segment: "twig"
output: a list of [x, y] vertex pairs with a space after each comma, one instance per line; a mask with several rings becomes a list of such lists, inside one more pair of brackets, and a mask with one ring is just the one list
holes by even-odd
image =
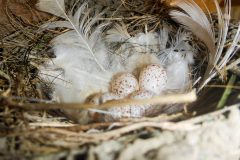
[[73, 124], [70, 124], [58, 122], [52, 122], [48, 121], [50, 122], [41, 122], [35, 123], [37, 122], [31, 123], [29, 123], [30, 126], [35, 127], [72, 127], [77, 125]]
[[[141, 123], [137, 123], [131, 124], [121, 128], [105, 132], [95, 133], [78, 132], [67, 130], [69, 129], [55, 128], [40, 128], [33, 130], [28, 131], [24, 131], [24, 133], [16, 133], [5, 135], [9, 137], [21, 135], [24, 136], [29, 136], [36, 133], [47, 134], [51, 133], [54, 134], [63, 135], [66, 137], [78, 139], [85, 143], [96, 143], [100, 141], [108, 140], [110, 139], [117, 138], [127, 133], [137, 130], [147, 127], [151, 127], [156, 128], [168, 130], [189, 131], [194, 130], [199, 127], [194, 125], [188, 124], [181, 124], [170, 122], [161, 122], [163, 123], [155, 122], [139, 122]], [[58, 136], [53, 136], [56, 137]]]
[[166, 104], [185, 103], [189, 103], [193, 102], [197, 99], [196, 92], [195, 90], [191, 92], [186, 94], [178, 94], [159, 96], [148, 99], [144, 99], [138, 100], [131, 99], [115, 100], [104, 103], [100, 105], [88, 104], [70, 103], [52, 104], [38, 103], [40, 104], [22, 103], [16, 103], [4, 97], [0, 97], [0, 103], [4, 104], [11, 108], [17, 108], [27, 110], [39, 110], [60, 109], [91, 109], [89, 108], [105, 109], [113, 107], [120, 107], [128, 105], [140, 105], [153, 104], [151, 105], [160, 104]]
[[163, 129], [168, 130], [188, 131], [193, 130], [197, 128], [197, 126], [189, 125], [190, 124], [178, 125], [177, 123], [167, 122], [158, 123], [156, 122], [140, 122], [142, 123], [138, 123], [126, 126], [118, 129], [103, 133], [99, 134], [94, 134], [101, 140], [106, 140], [108, 139], [120, 137], [122, 135], [136, 130], [141, 129], [145, 127], [151, 127]]

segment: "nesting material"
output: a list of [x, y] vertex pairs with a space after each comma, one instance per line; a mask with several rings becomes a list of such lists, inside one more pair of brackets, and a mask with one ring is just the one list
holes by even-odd
[[[184, 0], [185, 1], [172, 0], [171, 3], [165, 2], [158, 2], [168, 7], [169, 11], [168, 17], [171, 23], [161, 22], [159, 28], [152, 30], [148, 30], [148, 26], [135, 31], [129, 22], [127, 25], [122, 22], [112, 21], [111, 27], [106, 19], [101, 17], [105, 14], [94, 7], [91, 13], [87, 3], [76, 3], [73, 7], [70, 13], [66, 11], [64, 0], [59, 2], [53, 0], [50, 4], [56, 7], [50, 7], [45, 5], [46, 0], [40, 0], [38, 5], [41, 10], [54, 14], [53, 10], [57, 10], [55, 15], [64, 19], [66, 21], [61, 21], [53, 22], [44, 26], [46, 28], [66, 27], [65, 28], [71, 29], [53, 39], [53, 46], [56, 57], [42, 67], [40, 75], [47, 81], [52, 81], [54, 88], [53, 99], [62, 102], [77, 102], [84, 103], [89, 95], [100, 93], [110, 92], [124, 99], [130, 94], [136, 91], [151, 92], [157, 96], [172, 93], [186, 93], [192, 89], [194, 83], [199, 91], [222, 69], [236, 52], [236, 45], [240, 38], [240, 28], [238, 30], [233, 43], [227, 50], [227, 54], [223, 55], [223, 47], [226, 40], [228, 29], [229, 19], [224, 19], [223, 14], [230, 15], [230, 1], [226, 1], [226, 8], [224, 14], [218, 9], [219, 24], [218, 28], [220, 33], [217, 39], [215, 37], [214, 26], [212, 26], [212, 21], [197, 4], [192, 1]], [[119, 119], [125, 115], [128, 117], [135, 117], [135, 108], [130, 105], [111, 110], [102, 110], [94, 107], [92, 111], [113, 116], [114, 119]], [[192, 72], [194, 67], [194, 59], [202, 56], [208, 59], [206, 69], [202, 77], [194, 77]], [[92, 100], [96, 104], [100, 104], [111, 100], [111, 98], [103, 101], [102, 96]], [[142, 110], [137, 113], [137, 116], [145, 116]], [[148, 112], [147, 107], [145, 107], [144, 112]], [[178, 23], [177, 28], [173, 21]], [[219, 8], [217, 2], [215, 7]], [[197, 54], [206, 54], [200, 56]], [[117, 115], [117, 118], [112, 115]]]
[[[51, 29], [40, 33], [36, 26], [20, 26], [24, 29], [1, 40], [0, 49], [1, 68], [0, 73], [0, 81], [2, 94], [0, 112], [0, 159], [15, 159], [20, 156], [27, 159], [91, 159], [96, 157], [101, 160], [122, 159], [170, 159], [239, 159], [239, 106], [231, 107], [215, 112], [218, 100], [222, 95], [223, 104], [228, 103], [234, 104], [238, 93], [236, 89], [239, 82], [237, 78], [235, 84], [231, 79], [223, 95], [223, 89], [217, 89], [213, 88], [205, 94], [200, 88], [204, 85], [204, 74], [216, 72], [214, 79], [207, 74], [206, 78], [210, 78], [212, 83], [218, 83], [214, 86], [226, 87], [219, 85], [222, 76], [227, 80], [226, 71], [239, 64], [239, 55], [234, 53], [237, 46], [231, 47], [233, 43], [238, 43], [239, 24], [230, 23], [227, 38], [217, 24], [224, 24], [226, 30], [227, 23], [222, 22], [222, 17], [213, 16], [206, 14], [217, 39], [226, 40], [222, 53], [220, 48], [216, 47], [221, 55], [219, 60], [223, 60], [223, 70], [215, 65], [208, 73], [206, 69], [209, 61], [209, 50], [202, 40], [187, 27], [191, 22], [181, 24], [173, 19], [170, 15], [171, 11], [179, 11], [181, 16], [191, 19], [188, 15], [198, 15], [196, 21], [200, 21], [199, 14], [189, 10], [195, 5], [188, 6], [187, 12], [182, 9], [183, 5], [153, 0], [126, 0], [122, 1], [104, 0], [90, 0], [80, 14], [75, 14], [82, 5], [84, 0], [71, 0], [65, 1], [65, 13], [53, 11], [63, 3], [55, 0], [55, 6], [51, 7], [51, 3], [47, 3], [54, 13], [59, 13], [60, 18], [55, 17], [50, 20], [59, 20], [44, 25]], [[167, 80], [165, 91], [158, 95], [146, 90], [138, 90], [125, 97], [121, 97], [111, 92], [111, 81], [115, 75], [125, 72], [132, 74], [138, 81], [142, 69], [153, 64], [161, 65], [166, 72]], [[198, 91], [198, 101], [190, 107], [186, 105], [196, 100], [196, 92], [188, 92], [194, 88]], [[222, 11], [225, 18], [231, 8], [227, 7]], [[232, 92], [227, 102], [226, 97], [232, 88]], [[186, 107], [187, 112], [182, 111], [183, 103]], [[214, 112], [203, 116], [197, 116], [209, 112]], [[177, 2], [192, 2], [183, 0]], [[47, 43], [54, 37], [51, 43]], [[220, 41], [214, 43], [216, 46]], [[231, 53], [229, 58], [227, 53]], [[98, 123], [103, 120], [108, 121]], [[87, 43], [90, 48], [86, 47]]]

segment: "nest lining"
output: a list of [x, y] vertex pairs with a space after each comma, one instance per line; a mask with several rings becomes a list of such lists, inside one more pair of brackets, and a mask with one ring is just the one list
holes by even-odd
[[[36, 155], [40, 153], [48, 155], [49, 154], [61, 152], [65, 149], [78, 147], [83, 148], [91, 143], [98, 144], [102, 141], [113, 139], [125, 139], [122, 141], [131, 142], [131, 140], [127, 141], [130, 135], [135, 135], [136, 140], [145, 132], [151, 136], [151, 130], [155, 130], [156, 128], [170, 130], [172, 123], [159, 123], [162, 122], [171, 122], [180, 121], [184, 119], [189, 119], [195, 116], [194, 112], [189, 113], [184, 111], [173, 115], [161, 115], [151, 118], [129, 119], [122, 119], [121, 122], [115, 124], [109, 123], [99, 123], [84, 125], [74, 124], [65, 117], [57, 109], [44, 111], [30, 111], [18, 109], [17, 106], [25, 109], [29, 108], [24, 106], [25, 103], [31, 103], [32, 107], [36, 103], [42, 102], [42, 98], [46, 102], [45, 106], [48, 107], [47, 101], [51, 87], [40, 80], [37, 74], [39, 66], [53, 54], [46, 54], [49, 50], [49, 41], [56, 35], [63, 33], [65, 30], [50, 31], [39, 33], [37, 27], [30, 26], [21, 29], [15, 33], [2, 39], [3, 51], [1, 54], [2, 61], [1, 66], [1, 87], [2, 93], [1, 102], [2, 106], [1, 113], [1, 125], [2, 137], [9, 137], [7, 138], [0, 138], [9, 145], [4, 152], [4, 157], [11, 150], [15, 153], [30, 155]], [[163, 23], [173, 24], [174, 29], [180, 26], [172, 22], [166, 14], [160, 15], [155, 13], [160, 9], [164, 12], [169, 9], [156, 5], [156, 1], [139, 2], [137, 5], [136, 1], [123, 2], [121, 7], [127, 10], [127, 16], [131, 10], [131, 18], [126, 18], [118, 17], [115, 10], [115, 16], [111, 16], [110, 21], [122, 21], [129, 26], [128, 30], [131, 35], [144, 31], [147, 25], [148, 31], [154, 31]], [[198, 65], [202, 64], [206, 65], [206, 57], [199, 57], [196, 67], [197, 71], [196, 76], [202, 72]], [[235, 31], [236, 25], [231, 24], [232, 33]], [[228, 43], [231, 43], [232, 34], [230, 34]], [[89, 133], [97, 133], [99, 134], [93, 135]], [[194, 111], [194, 106], [190, 109]], [[219, 82], [217, 79], [215, 82]]]

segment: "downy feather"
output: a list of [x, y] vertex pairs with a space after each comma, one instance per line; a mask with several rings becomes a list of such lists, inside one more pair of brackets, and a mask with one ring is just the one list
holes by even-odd
[[[159, 32], [160, 33], [139, 33], [135, 36], [131, 37], [124, 28], [119, 25], [115, 28], [111, 29], [107, 36], [108, 41], [113, 42], [122, 42], [121, 49], [119, 54], [125, 54], [127, 53], [122, 51], [126, 50], [130, 52], [127, 57], [126, 64], [126, 69], [131, 72], [137, 68], [141, 68], [147, 65], [152, 63], [156, 63], [161, 65], [166, 68], [168, 79], [167, 89], [176, 92], [184, 92], [190, 85], [190, 74], [189, 65], [193, 64], [193, 50], [187, 42], [191, 36], [185, 32], [183, 32], [181, 28], [177, 33], [177, 37], [169, 37], [169, 26], [163, 26]], [[167, 48], [167, 43], [170, 41], [171, 46]]]
[[138, 33], [138, 34], [134, 36], [130, 36], [124, 24], [116, 24], [114, 27], [107, 32], [106, 40], [111, 43], [121, 43], [121, 45], [118, 50], [116, 54], [120, 55], [121, 58], [122, 56], [122, 62], [125, 67], [125, 70], [129, 72], [133, 72], [134, 70], [139, 69], [146, 66], [147, 65], [153, 63], [159, 63], [159, 59], [157, 58], [157, 54], [155, 54], [159, 52], [159, 41], [158, 34], [156, 33]]
[[170, 41], [171, 46], [162, 51], [162, 52], [159, 57], [160, 59], [160, 63], [166, 68], [168, 80], [167, 85], [168, 92], [185, 92], [191, 85], [191, 80], [190, 76], [191, 72], [189, 68], [191, 64], [195, 63], [194, 62], [193, 57], [194, 53], [194, 49], [187, 43], [187, 41], [191, 35], [179, 29], [176, 36]]
[[123, 23], [119, 24], [117, 22], [114, 26], [114, 27], [107, 31], [107, 36], [105, 38], [106, 41], [109, 42], [122, 42], [126, 41], [131, 38], [131, 37], [128, 32], [127, 29], [126, 25]]

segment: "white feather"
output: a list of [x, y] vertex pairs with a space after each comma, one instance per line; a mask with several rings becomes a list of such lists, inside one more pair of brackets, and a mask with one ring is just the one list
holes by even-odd
[[[191, 30], [199, 39], [203, 41], [208, 48], [210, 53], [209, 52], [208, 66], [205, 72], [200, 89], [201, 89], [216, 75], [219, 70], [223, 69], [230, 60], [235, 53], [235, 47], [230, 47], [225, 54], [223, 50], [226, 40], [228, 32], [230, 18], [231, 8], [231, 0], [226, 0], [225, 5], [224, 14], [221, 10], [218, 1], [214, 0], [215, 5], [217, 9], [218, 21], [218, 36], [217, 41], [214, 36], [214, 29], [204, 12], [200, 8], [195, 2], [188, 0], [174, 0], [172, 4], [173, 6], [177, 6], [184, 10], [186, 13], [178, 11], [172, 11], [170, 14], [176, 21], [184, 25], [186, 28]], [[238, 38], [237, 34], [234, 41], [236, 42]]]
[[[89, 21], [88, 16], [87, 4], [83, 4], [73, 16], [65, 16], [66, 21], [60, 21], [54, 22], [44, 25], [45, 28], [65, 27], [70, 29], [70, 30], [54, 38], [52, 42], [54, 51], [56, 58], [54, 58], [46, 64], [40, 70], [40, 75], [46, 80], [54, 85], [53, 98], [60, 102], [84, 102], [86, 98], [93, 93], [104, 92], [108, 92], [109, 82], [113, 75], [121, 71], [132, 71], [141, 66], [145, 66], [147, 64], [156, 63], [158, 60], [156, 55], [146, 53], [153, 50], [149, 48], [157, 47], [158, 39], [156, 33], [140, 34], [135, 37], [130, 37], [127, 31], [117, 26], [116, 31], [109, 32], [108, 38], [115, 42], [128, 41], [123, 47], [130, 52], [121, 52], [119, 57], [118, 54], [109, 54], [102, 38], [102, 28], [107, 24], [101, 24], [93, 27], [96, 21], [96, 16]], [[66, 109], [64, 112], [71, 116], [76, 115]], [[94, 112], [108, 113], [107, 112], [94, 109]], [[121, 36], [123, 38], [116, 39]], [[132, 54], [131, 51], [135, 51]]]
[[[152, 63], [156, 63], [164, 66], [166, 69], [168, 77], [168, 82], [167, 89], [173, 91], [179, 91], [184, 92], [191, 84], [190, 77], [190, 73], [189, 65], [193, 64], [193, 57], [194, 53], [193, 50], [187, 42], [190, 38], [192, 36], [188, 34], [180, 29], [177, 33], [177, 37], [169, 37], [169, 31], [168, 26], [164, 26], [159, 33], [140, 33], [133, 37], [130, 37], [127, 33], [125, 29], [121, 28], [121, 26], [116, 26], [118, 27], [109, 31], [107, 37], [108, 41], [113, 42], [125, 42], [121, 45], [121, 49], [119, 54], [123, 54], [127, 55], [125, 63], [126, 69], [131, 72], [137, 69], [145, 66]], [[167, 47], [168, 41], [171, 45], [168, 49]], [[127, 50], [128, 54], [125, 54]]]
[[170, 41], [171, 46], [169, 47], [171, 48], [166, 48], [160, 56], [160, 60], [162, 65], [166, 68], [168, 80], [167, 84], [167, 88], [169, 91], [182, 92], [186, 91], [191, 85], [191, 80], [190, 76], [191, 72], [189, 68], [191, 64], [195, 63], [194, 62], [193, 57], [194, 53], [194, 49], [187, 43], [187, 40], [192, 36], [188, 34], [180, 29], [177, 33], [176, 37], [172, 38], [172, 41]]
[[36, 5], [37, 8], [42, 11], [50, 13], [59, 17], [66, 18], [65, 11], [65, 7], [64, 0], [39, 0], [37, 4]]
[[142, 54], [138, 53], [140, 54], [134, 54], [128, 58], [128, 60], [126, 62], [126, 70], [128, 70], [130, 72], [135, 72], [137, 74], [139, 70], [140, 69], [141, 69], [146, 66], [150, 64], [160, 64], [160, 59], [159, 61], [158, 57], [154, 54], [145, 53], [147, 54]]
[[[238, 28], [238, 29], [233, 41], [231, 45], [227, 50], [225, 55], [222, 59], [219, 64], [219, 69], [224, 69], [227, 64], [239, 49], [240, 47], [239, 48], [240, 36], [240, 22]], [[206, 85], [206, 84], [210, 82], [210, 80], [216, 76], [218, 72], [217, 71], [213, 71], [211, 75], [205, 80], [202, 86], [202, 87]]]
[[152, 33], [139, 33], [135, 36], [131, 38], [128, 40], [129, 42], [134, 48], [137, 52], [142, 53], [155, 53], [159, 52], [159, 43], [158, 38], [159, 40], [158, 36], [160, 36], [156, 33], [154, 32]]
[[169, 29], [170, 31], [169, 26], [163, 26], [160, 31], [159, 34], [159, 44], [160, 50], [165, 50], [167, 46], [167, 42], [169, 41]]
[[219, 34], [218, 38], [217, 51], [215, 57], [215, 61], [214, 65], [215, 65], [219, 66], [219, 62], [223, 53], [223, 51], [227, 36], [228, 32], [229, 25], [231, 13], [231, 0], [224, 1], [228, 4], [225, 5], [225, 13], [222, 13], [220, 6], [219, 6], [217, 1], [216, 0], [213, 2], [215, 2], [217, 10], [218, 16], [218, 34]]
[[137, 69], [141, 68], [149, 64], [154, 63], [160, 63], [159, 59], [157, 58], [157, 54], [159, 51], [159, 35], [156, 33], [139, 33], [136, 35], [131, 37], [127, 31], [126, 26], [123, 24], [120, 25], [118, 24], [111, 29], [107, 32], [106, 40], [111, 43], [121, 43], [121, 45], [117, 51], [115, 49], [115, 52], [122, 57], [122, 61], [124, 66], [125, 66], [126, 71], [131, 72], [132, 72]]
[[219, 68], [221, 68], [221, 69], [225, 67], [228, 61], [229, 62], [231, 59], [235, 54], [238, 50], [239, 49], [240, 35], [240, 22], [238, 28], [238, 29], [231, 45], [228, 49], [225, 55], [221, 60], [219, 64]]
[[126, 25], [124, 23], [118, 24], [119, 23], [115, 24], [113, 28], [107, 31], [107, 34], [105, 38], [107, 42], [124, 42], [131, 38], [131, 37], [128, 32], [127, 29]]
[[[83, 102], [87, 96], [93, 93], [100, 92], [106, 92], [108, 89], [108, 84], [111, 78], [114, 73], [118, 68], [112, 64], [112, 57], [108, 53], [104, 43], [102, 42], [101, 35], [103, 27], [107, 24], [101, 24], [93, 29], [93, 26], [96, 22], [96, 17], [90, 20], [86, 17], [87, 9], [87, 4], [85, 3], [79, 8], [73, 16], [67, 16], [67, 21], [55, 22], [47, 26], [51, 28], [54, 27], [67, 27], [71, 30], [58, 36], [52, 41], [54, 52], [57, 57], [50, 61], [41, 69], [41, 73], [42, 77], [51, 82], [55, 84], [54, 97], [59, 100], [63, 102]], [[84, 11], [85, 15], [83, 17], [82, 14]]]
[[[168, 26], [164, 26], [159, 33], [140, 33], [134, 36], [130, 36], [125, 25], [123, 24], [119, 25], [117, 24], [111, 29], [107, 33], [106, 37], [103, 38], [102, 30], [107, 24], [104, 23], [96, 24], [98, 17], [102, 15], [100, 14], [94, 17], [89, 16], [90, 12], [85, 2], [74, 14], [67, 15], [66, 13], [62, 14], [65, 21], [59, 21], [46, 24], [44, 27], [49, 28], [64, 27], [70, 29], [70, 30], [54, 38], [52, 42], [54, 51], [56, 58], [54, 58], [41, 68], [40, 73], [43, 78], [54, 85], [54, 91], [53, 96], [55, 100], [62, 102], [84, 102], [89, 95], [100, 92], [107, 92], [109, 87], [109, 83], [113, 75], [121, 71], [133, 72], [140, 68], [144, 67], [149, 64], [156, 63], [163, 65], [166, 69], [168, 77], [167, 89], [171, 90], [184, 92], [190, 84], [190, 72], [189, 67], [193, 62], [193, 52], [190, 47], [186, 42], [189, 35], [181, 31], [178, 32], [176, 37], [170, 37], [169, 34]], [[112, 54], [108, 51], [114, 43], [120, 43], [121, 47]], [[112, 114], [107, 112], [94, 109], [91, 111], [107, 114]], [[168, 43], [172, 44], [168, 49], [167, 46]], [[65, 11], [64, 7], [59, 9]], [[107, 48], [106, 45], [104, 39], [107, 43]], [[172, 41], [168, 39], [173, 39]]]
[[197, 37], [203, 41], [208, 48], [210, 52], [209, 55], [209, 66], [213, 66], [213, 61], [215, 54], [215, 39], [213, 31], [211, 24], [208, 19], [204, 12], [201, 9], [194, 1], [186, 0], [176, 0], [171, 4], [177, 6], [184, 10], [186, 13], [179, 11], [171, 11], [170, 15], [178, 22], [184, 25], [184, 27], [192, 31]]

